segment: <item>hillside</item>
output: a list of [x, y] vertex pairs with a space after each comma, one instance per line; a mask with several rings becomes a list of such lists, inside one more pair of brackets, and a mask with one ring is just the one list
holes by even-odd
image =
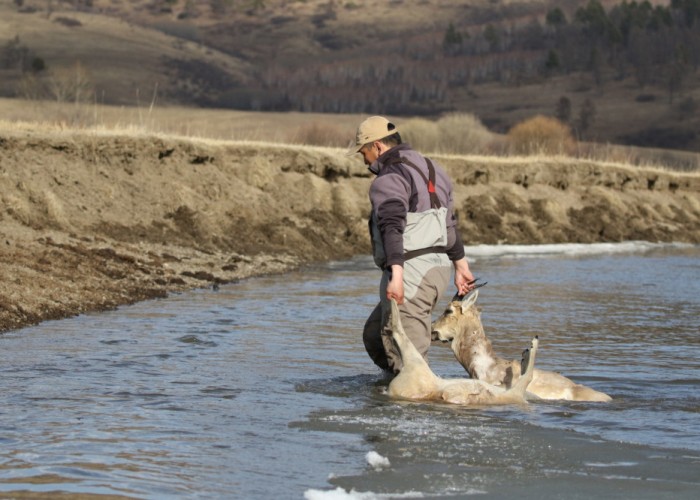
[[[155, 29], [130, 22], [120, 17], [94, 11], [77, 11], [59, 2], [48, 16], [45, 2], [24, 2], [24, 11], [19, 11], [8, 2], [1, 2], [0, 7], [0, 40], [4, 40], [4, 65], [0, 65], [1, 95], [10, 97], [41, 98], [63, 102], [94, 102], [145, 107], [152, 103], [182, 102], [192, 104], [217, 98], [220, 93], [238, 85], [249, 84], [252, 68], [250, 64], [236, 57], [211, 48], [181, 36], [172, 36]], [[31, 67], [38, 60], [47, 67], [41, 71], [32, 71]], [[23, 66], [29, 66], [25, 71], [18, 71]]]
[[[652, 1], [642, 15], [648, 25], [620, 33], [609, 27], [626, 26], [623, 13], [614, 10], [621, 2], [522, 0], [313, 0], [205, 1], [165, 0], [90, 0], [60, 1], [25, 0], [0, 4], [0, 42], [27, 66], [23, 72], [8, 63], [0, 71], [0, 97], [28, 97], [94, 101], [110, 104], [143, 105], [152, 102], [230, 109], [436, 116], [454, 110], [474, 113], [494, 132], [503, 133], [518, 122], [537, 114], [564, 116], [583, 140], [700, 152], [700, 87], [698, 80], [698, 23], [686, 28], [653, 28], [657, 6], [668, 6], [668, 2]], [[557, 7], [568, 24], [561, 26], [547, 17]], [[589, 18], [574, 28], [572, 21], [581, 7]], [[610, 13], [598, 24], [596, 4]], [[46, 69], [30, 70], [38, 57]]]
[[[45, 320], [109, 308], [186, 289], [211, 286], [255, 275], [280, 272], [311, 262], [346, 258], [369, 251], [366, 223], [370, 177], [359, 159], [346, 157], [343, 150], [262, 143], [187, 139], [174, 136], [152, 136], [123, 132], [83, 132], [62, 128], [24, 127], [0, 121], [0, 291], [0, 332]], [[507, 158], [434, 156], [450, 173], [455, 183], [455, 208], [466, 244], [493, 243], [610, 242], [629, 240], [700, 243], [700, 175], [590, 161], [550, 158]]]

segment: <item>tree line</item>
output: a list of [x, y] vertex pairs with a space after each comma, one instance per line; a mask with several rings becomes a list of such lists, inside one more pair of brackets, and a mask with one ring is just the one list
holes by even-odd
[[515, 85], [578, 72], [589, 73], [596, 85], [602, 87], [612, 79], [634, 78], [640, 87], [653, 86], [664, 88], [671, 102], [680, 94], [700, 63], [700, 0], [672, 0], [668, 6], [653, 5], [648, 1], [624, 1], [606, 10], [599, 0], [590, 0], [587, 4], [578, 8], [570, 18], [559, 8], [550, 9], [543, 18], [534, 17], [524, 25], [490, 23], [480, 28], [450, 24], [442, 36], [421, 37], [394, 43], [385, 52], [356, 59], [310, 62], [300, 67], [287, 66], [282, 62], [267, 66], [257, 76], [261, 86], [253, 99], [239, 93], [237, 105], [258, 109], [330, 112], [367, 112], [371, 110], [399, 114], [430, 114], [448, 109], [456, 91], [478, 84], [492, 82]]

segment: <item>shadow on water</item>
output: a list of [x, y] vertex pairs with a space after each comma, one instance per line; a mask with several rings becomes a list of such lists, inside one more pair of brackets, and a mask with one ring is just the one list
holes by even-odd
[[360, 397], [364, 398], [375, 393], [385, 397], [384, 392], [390, 379], [386, 376], [373, 374], [363, 374], [351, 376], [337, 377], [329, 379], [323, 379], [305, 380], [296, 384], [295, 390], [300, 393], [308, 393], [321, 394], [332, 397], [347, 398]]
[[[112, 311], [49, 323], [0, 336], [0, 497], [82, 496], [89, 499], [107, 495], [141, 498], [394, 498], [399, 497], [446, 498], [481, 494], [527, 498], [696, 498], [700, 483], [700, 401], [699, 251], [682, 251], [663, 250], [638, 254], [522, 259], [480, 258], [472, 265], [490, 282], [480, 295], [484, 324], [497, 352], [507, 357], [519, 356], [524, 340], [540, 334], [539, 367], [558, 371], [614, 396], [612, 404], [537, 402], [524, 407], [471, 408], [390, 400], [384, 392], [388, 381], [372, 365], [361, 346], [361, 326], [377, 299], [377, 274], [368, 259], [356, 259], [221, 287], [219, 291], [201, 290]], [[435, 372], [444, 377], [466, 376], [449, 349], [433, 348], [429, 358]]]

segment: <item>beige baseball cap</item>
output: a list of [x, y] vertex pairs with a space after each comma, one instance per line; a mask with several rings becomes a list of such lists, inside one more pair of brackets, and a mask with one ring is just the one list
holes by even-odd
[[379, 140], [394, 134], [398, 131], [397, 127], [386, 118], [381, 116], [372, 116], [363, 121], [359, 126], [357, 130], [354, 142], [350, 143], [347, 154], [352, 155], [358, 153], [364, 144]]

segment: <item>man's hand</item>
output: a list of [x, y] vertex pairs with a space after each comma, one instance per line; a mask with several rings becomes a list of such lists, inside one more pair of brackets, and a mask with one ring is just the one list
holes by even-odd
[[455, 270], [455, 276], [454, 281], [459, 295], [465, 295], [474, 288], [474, 283], [470, 284], [469, 283], [474, 281], [474, 278], [469, 268], [466, 258], [461, 259], [453, 262]]
[[395, 299], [400, 306], [404, 301], [404, 291], [403, 274], [404, 268], [400, 265], [391, 265], [391, 278], [388, 284], [386, 293], [388, 300]]

